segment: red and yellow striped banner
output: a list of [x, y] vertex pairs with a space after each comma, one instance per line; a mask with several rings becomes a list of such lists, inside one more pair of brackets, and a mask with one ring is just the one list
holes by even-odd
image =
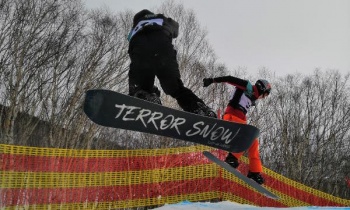
[[[103, 209], [126, 208], [163, 205], [167, 203], [176, 203], [184, 200], [195, 201], [218, 199], [259, 206], [284, 207], [307, 206], [350, 206], [350, 200], [341, 199], [308, 187], [282, 176], [264, 167], [267, 188], [283, 199], [277, 201], [267, 198], [227, 172], [209, 161], [202, 155], [201, 151], [212, 149], [204, 146], [163, 149], [145, 150], [79, 150], [29, 147], [0, 144], [0, 209], [22, 208], [39, 209]], [[247, 170], [247, 166], [243, 163], [239, 169], [245, 174]], [[212, 151], [223, 159], [224, 152]]]

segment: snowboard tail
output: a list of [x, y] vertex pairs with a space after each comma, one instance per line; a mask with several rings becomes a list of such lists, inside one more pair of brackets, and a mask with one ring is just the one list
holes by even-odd
[[280, 198], [256, 182], [249, 178], [245, 176], [237, 170], [225, 162], [221, 160], [211, 153], [207, 151], [204, 151], [203, 154], [206, 157], [211, 161], [228, 171], [247, 184], [259, 192], [267, 197], [274, 199], [280, 199]]
[[259, 134], [259, 130], [254, 126], [225, 121], [198, 115], [166, 107], [133, 97], [108, 90], [97, 89], [95, 90], [87, 90], [84, 103], [84, 111], [89, 118], [94, 122], [102, 126], [129, 130], [147, 133], [164, 136], [191, 142], [213, 147], [231, 152], [241, 152], [247, 150], [250, 146], [252, 142]]

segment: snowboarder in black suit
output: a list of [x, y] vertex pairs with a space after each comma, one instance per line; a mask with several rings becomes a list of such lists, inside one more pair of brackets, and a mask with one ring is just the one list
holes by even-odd
[[180, 107], [185, 111], [201, 115], [212, 117], [216, 117], [216, 114], [198, 97], [189, 89], [185, 87], [181, 79], [176, 55], [177, 53], [171, 41], [178, 36], [179, 24], [171, 18], [166, 17], [162, 14], [155, 14], [145, 9], [136, 14], [133, 19], [133, 26], [128, 37], [129, 43], [129, 47], [128, 51], [131, 61], [129, 73], [129, 95], [133, 96], [156, 103], [161, 104], [160, 98], [160, 91], [154, 85], [155, 77], [157, 77], [164, 92], [176, 99]]

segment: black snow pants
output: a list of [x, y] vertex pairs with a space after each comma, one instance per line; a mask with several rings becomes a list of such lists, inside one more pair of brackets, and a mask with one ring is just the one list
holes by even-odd
[[186, 88], [182, 82], [177, 61], [176, 54], [177, 53], [173, 46], [171, 37], [161, 30], [150, 31], [142, 32], [136, 35], [132, 39], [129, 46], [129, 53], [131, 61], [129, 73], [129, 86], [134, 86], [151, 93], [153, 90], [155, 79], [157, 77], [164, 92], [176, 99], [179, 105], [183, 110], [191, 112], [196, 109], [198, 109], [198, 102], [204, 104], [204, 102], [193, 93], [190, 89]]

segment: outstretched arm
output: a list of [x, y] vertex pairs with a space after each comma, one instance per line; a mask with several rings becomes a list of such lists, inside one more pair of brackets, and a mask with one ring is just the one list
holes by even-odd
[[243, 90], [247, 90], [248, 87], [250, 83], [249, 81], [241, 79], [236, 77], [230, 76], [222, 76], [224, 77], [208, 78], [204, 78], [203, 81], [204, 85], [202, 86], [206, 87], [213, 83], [220, 83], [224, 82], [234, 86], [238, 88], [239, 89]]
[[222, 76], [224, 77], [208, 78], [204, 78], [203, 81], [203, 86], [206, 87], [213, 83], [220, 83], [225, 82], [236, 87], [237, 88], [243, 90], [248, 96], [252, 96], [253, 94], [253, 89], [252, 85], [248, 80], [244, 80], [236, 77], [230, 76]]
[[222, 76], [224, 77], [218, 77], [214, 78], [213, 77], [214, 83], [220, 83], [224, 82], [234, 86], [240, 89], [245, 90], [247, 89], [247, 86], [249, 82], [246, 80], [241, 79], [236, 77], [230, 76]]

